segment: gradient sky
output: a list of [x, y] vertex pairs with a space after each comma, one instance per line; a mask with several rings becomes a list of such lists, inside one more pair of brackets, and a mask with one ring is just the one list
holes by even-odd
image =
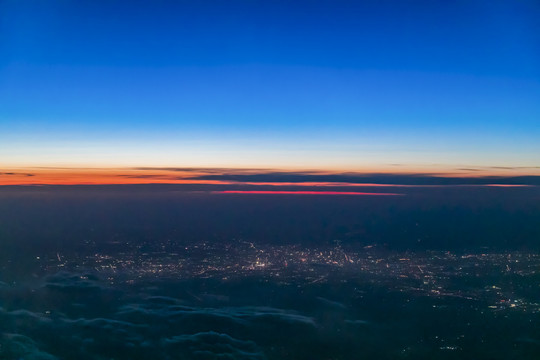
[[7, 169], [45, 166], [88, 167], [179, 166], [382, 171], [398, 164], [407, 171], [473, 166], [540, 166], [540, 4], [536, 1], [173, 1], [46, 1], [0, 0], [0, 167]]

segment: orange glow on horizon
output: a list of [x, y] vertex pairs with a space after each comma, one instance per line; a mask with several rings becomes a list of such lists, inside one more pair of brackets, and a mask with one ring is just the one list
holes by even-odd
[[[438, 187], [461, 186], [517, 187], [532, 186], [524, 184], [498, 184], [495, 178], [490, 179], [494, 183], [462, 185], [422, 185], [362, 183], [320, 181], [303, 181], [293, 182], [251, 181], [247, 177], [245, 182], [240, 180], [198, 179], [199, 176], [233, 174], [233, 175], [270, 174], [278, 172], [285, 175], [296, 173], [292, 171], [284, 171], [268, 169], [219, 169], [165, 168], [121, 168], [117, 169], [83, 168], [19, 168], [17, 169], [0, 169], [0, 185], [107, 185], [158, 184], [189, 184], [212, 185], [232, 185], [288, 187], [319, 187], [323, 188], [340, 187], [376, 187], [380, 188], [387, 187]], [[318, 171], [304, 172], [300, 171], [299, 174], [318, 175], [344, 175], [325, 171]], [[417, 173], [418, 176], [431, 176], [436, 178], [438, 174]], [[472, 178], [461, 174], [453, 174], [453, 177]], [[395, 175], [403, 175], [408, 173], [395, 173]], [[343, 173], [345, 175], [354, 173]], [[452, 176], [450, 173], [445, 176]]]

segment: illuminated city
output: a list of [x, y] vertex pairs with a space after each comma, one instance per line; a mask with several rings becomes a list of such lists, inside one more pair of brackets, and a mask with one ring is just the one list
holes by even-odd
[[[540, 275], [540, 254], [523, 252], [458, 254], [447, 251], [438, 251], [391, 253], [371, 245], [357, 251], [346, 251], [340, 246], [322, 249], [303, 249], [298, 246], [256, 246], [253, 242], [237, 241], [228, 244], [196, 244], [173, 251], [168, 250], [169, 244], [163, 244], [154, 249], [143, 246], [134, 247], [133, 251], [110, 254], [100, 253], [84, 256], [53, 254], [36, 257], [36, 262], [43, 273], [52, 274], [62, 271], [81, 274], [91, 274], [113, 285], [128, 284], [155, 279], [179, 280], [212, 278], [224, 281], [233, 281], [247, 277], [276, 282], [284, 285], [299, 284], [306, 286], [318, 283], [345, 282], [364, 286], [368, 284], [376, 284], [392, 291], [401, 292], [411, 297], [424, 296], [438, 298], [456, 298], [468, 300], [480, 311], [520, 311], [533, 314], [540, 312], [540, 298], [521, 296], [523, 286], [534, 286]], [[475, 284], [464, 288], [462, 284], [471, 281]]]

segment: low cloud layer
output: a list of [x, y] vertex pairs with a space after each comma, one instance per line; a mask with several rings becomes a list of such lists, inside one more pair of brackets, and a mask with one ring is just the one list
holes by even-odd
[[[37, 274], [28, 281], [5, 283], [0, 288], [0, 359], [43, 360], [75, 359], [80, 360], [140, 360], [144, 359], [171, 360], [209, 360], [354, 359], [360, 354], [366, 358], [408, 358], [413, 359], [462, 358], [464, 354], [457, 342], [470, 346], [469, 353], [485, 354], [496, 347], [501, 359], [510, 354], [521, 354], [520, 358], [527, 359], [539, 352], [538, 341], [533, 331], [522, 328], [513, 336], [505, 336], [503, 342], [498, 335], [505, 318], [484, 313], [480, 318], [475, 316], [487, 305], [479, 301], [457, 298], [447, 299], [423, 297], [393, 289], [386, 283], [360, 282], [349, 274], [344, 281], [313, 282], [305, 279], [274, 280], [256, 276], [233, 280], [202, 278], [182, 280], [167, 279], [162, 277], [138, 277], [133, 282], [118, 273], [105, 275], [100, 273], [63, 271], [39, 278]], [[441, 323], [446, 323], [444, 340], [438, 337]], [[479, 332], [485, 335], [486, 343], [476, 341]]]
[[204, 168], [144, 167], [140, 168], [94, 169], [30, 168], [26, 173], [7, 170], [0, 173], [0, 185], [60, 185], [167, 184], [198, 185], [261, 185], [270, 186], [274, 185], [309, 186], [467, 186], [502, 185], [520, 186], [527, 185], [540, 185], [539, 167], [465, 167], [449, 169], [443, 173], [441, 169], [421, 172], [392, 171], [379, 173], [359, 172], [287, 171], [260, 169]]
[[0, 176], [16, 176], [31, 177], [36, 175], [29, 173], [24, 173], [6, 172], [0, 172]]
[[[0, 321], [2, 328], [0, 339], [0, 358], [38, 360], [77, 359], [219, 359], [257, 360], [267, 359], [269, 346], [276, 341], [287, 344], [295, 340], [309, 341], [320, 338], [321, 325], [316, 318], [294, 310], [263, 306], [235, 305], [213, 307], [206, 303], [205, 294], [186, 293], [183, 298], [148, 294], [149, 289], [140, 292], [114, 286], [88, 273], [61, 272], [48, 277], [43, 284], [32, 288], [6, 285], [0, 289], [0, 299], [7, 307], [0, 307]], [[220, 297], [227, 303], [229, 297]], [[16, 300], [22, 296], [24, 301]]]
[[234, 174], [204, 175], [192, 177], [188, 179], [195, 180], [231, 181], [243, 183], [330, 183], [342, 184], [344, 183], [353, 184], [370, 184], [393, 185], [428, 186], [451, 186], [474, 185], [489, 185], [493, 184], [510, 185], [540, 185], [540, 176], [527, 176], [505, 177], [492, 176], [478, 177], [454, 177], [431, 175], [376, 174], [316, 174], [294, 173], [261, 173], [259, 174]]

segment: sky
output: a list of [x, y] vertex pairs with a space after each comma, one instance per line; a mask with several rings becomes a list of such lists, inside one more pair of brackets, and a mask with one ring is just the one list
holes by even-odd
[[0, 0], [0, 168], [5, 173], [41, 169], [102, 169], [124, 169], [178, 167], [244, 169], [317, 170], [370, 173], [446, 173], [468, 168], [485, 173], [511, 175], [537, 174], [540, 158], [540, 4], [536, 1], [188, 1], [54, 1]]

